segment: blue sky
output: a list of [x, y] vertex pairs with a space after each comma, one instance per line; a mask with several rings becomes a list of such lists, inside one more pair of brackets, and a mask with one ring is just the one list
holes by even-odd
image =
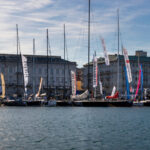
[[[87, 62], [87, 24], [88, 0], [0, 0], [0, 53], [16, 53], [16, 23], [19, 27], [19, 34], [22, 54], [32, 54], [32, 39], [35, 38], [36, 42], [36, 53], [42, 55], [46, 54], [46, 28], [50, 29], [49, 30], [50, 41], [51, 45], [52, 55], [61, 55], [63, 58], [63, 25], [66, 24], [66, 33], [67, 47], [69, 60], [77, 62], [80, 67]], [[113, 0], [115, 1], [107, 0], [91, 0], [91, 59], [95, 50], [98, 57], [103, 56], [103, 52], [102, 47], [100, 40], [101, 35], [105, 40], [107, 50], [109, 54], [116, 53], [117, 51], [117, 7], [120, 11], [120, 22], [121, 40], [124, 46], [128, 51], [130, 55], [134, 54], [136, 50], [140, 49], [148, 51], [149, 55], [150, 43], [150, 0]]]

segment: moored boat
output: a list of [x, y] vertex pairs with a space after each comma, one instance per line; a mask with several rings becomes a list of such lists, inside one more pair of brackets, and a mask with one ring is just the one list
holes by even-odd
[[57, 104], [56, 100], [51, 100], [47, 101], [47, 102], [46, 106], [51, 107], [58, 105]]
[[150, 100], [145, 100], [143, 104], [145, 106], [150, 106]]
[[113, 101], [109, 101], [109, 106], [118, 107], [132, 107], [133, 105], [133, 101], [125, 100], [117, 100]]
[[42, 100], [29, 100], [25, 101], [28, 107], [29, 106], [43, 106], [44, 105], [44, 101]]
[[19, 100], [5, 100], [1, 103], [5, 106], [27, 106], [27, 103], [25, 101]]
[[133, 106], [139, 106], [139, 107], [144, 105], [144, 102], [142, 101], [133, 101]]

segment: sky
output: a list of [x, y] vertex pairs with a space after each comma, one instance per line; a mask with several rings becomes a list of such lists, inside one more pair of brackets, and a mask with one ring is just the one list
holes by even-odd
[[[18, 24], [19, 30], [19, 35], [21, 51], [24, 54], [33, 54], [33, 37], [35, 40], [36, 54], [41, 55], [46, 55], [46, 30], [48, 27], [49, 33], [49, 38], [51, 50], [51, 55], [61, 56], [63, 58], [64, 41], [63, 36], [63, 29], [64, 23], [66, 28], [66, 40], [67, 54], [66, 58], [71, 61], [77, 61], [78, 67], [82, 67], [88, 60], [88, 39], [87, 35], [88, 31], [87, 24], [88, 26], [88, 0], [0, 0], [0, 53], [4, 53], [8, 54], [12, 53], [16, 53], [16, 24]], [[95, 50], [98, 57], [103, 57], [103, 49], [101, 44], [100, 37], [103, 37], [105, 40], [106, 47], [109, 54], [117, 53], [117, 10], [119, 7], [120, 23], [120, 48], [122, 44], [128, 51], [129, 55], [134, 55], [135, 50], [143, 50], [148, 52], [149, 56], [150, 54], [150, 0], [125, 0], [127, 1], [119, 0], [91, 0], [91, 38], [90, 59], [91, 61]]]

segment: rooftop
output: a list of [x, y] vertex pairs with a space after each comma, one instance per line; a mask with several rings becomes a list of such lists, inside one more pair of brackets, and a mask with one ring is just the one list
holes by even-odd
[[[8, 62], [17, 62], [17, 61], [20, 57], [20, 62], [21, 60], [21, 58], [19, 54], [17, 57], [17, 54], [0, 54], [0, 62], [5, 62], [3, 61]], [[31, 55], [23, 55], [27, 57], [27, 60], [29, 63], [33, 61], [33, 57], [35, 58], [35, 62], [38, 63], [47, 63], [47, 56], [45, 55], [33, 55], [35, 56]], [[71, 63], [76, 65], [76, 62], [73, 62], [62, 59], [61, 56], [48, 56], [48, 61], [54, 63]]]

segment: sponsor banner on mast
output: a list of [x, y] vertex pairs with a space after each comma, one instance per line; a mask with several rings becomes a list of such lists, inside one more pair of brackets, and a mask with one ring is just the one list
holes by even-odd
[[96, 56], [94, 54], [93, 59], [93, 86], [94, 88], [97, 87], [98, 79], [97, 80], [98, 76], [97, 75], [98, 73], [97, 60]]
[[25, 56], [21, 55], [22, 60], [23, 72], [24, 80], [25, 94], [27, 94], [27, 87], [29, 75], [28, 72], [27, 59]]
[[101, 38], [101, 40], [103, 48], [104, 55], [105, 61], [105, 63], [108, 67], [110, 64], [109, 57], [108, 56], [106, 48], [105, 43], [103, 38]]
[[76, 94], [76, 73], [73, 71], [71, 71], [71, 75], [72, 87], [72, 95], [75, 96]]
[[135, 101], [138, 94], [139, 90], [139, 89], [141, 82], [141, 66], [138, 67], [140, 67], [139, 74], [138, 82], [136, 91], [135, 95], [135, 99], [134, 99]]
[[126, 49], [124, 48], [123, 47], [123, 51], [125, 62], [127, 74], [129, 84], [130, 83], [132, 82], [132, 76], [131, 71], [130, 62], [128, 57], [128, 53]]

